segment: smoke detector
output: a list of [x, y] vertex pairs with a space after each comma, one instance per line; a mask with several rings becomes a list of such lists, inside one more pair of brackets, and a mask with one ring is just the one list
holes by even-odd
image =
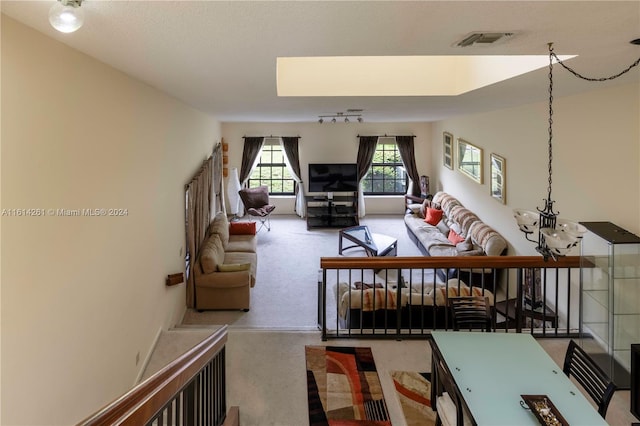
[[469, 34], [464, 38], [460, 41], [455, 44], [458, 47], [465, 47], [470, 46], [476, 44], [492, 44], [505, 37], [509, 37], [513, 36], [513, 32], [474, 32]]

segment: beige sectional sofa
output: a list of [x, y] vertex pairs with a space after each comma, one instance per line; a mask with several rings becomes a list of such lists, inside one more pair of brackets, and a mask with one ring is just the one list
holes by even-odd
[[[486, 224], [474, 213], [466, 208], [453, 196], [442, 191], [436, 193], [432, 200], [427, 200], [421, 204], [409, 205], [404, 219], [409, 235], [423, 253], [428, 256], [498, 256], [505, 255], [507, 250], [507, 242], [501, 235]], [[461, 278], [469, 285], [478, 285], [482, 282], [489, 290], [494, 290], [493, 278], [490, 274], [491, 270], [463, 269], [437, 272], [442, 280], [457, 277]], [[442, 218], [436, 225], [425, 222], [428, 208], [434, 208], [442, 211]], [[449, 239], [451, 229], [463, 240], [456, 243]]]
[[[255, 223], [251, 222], [253, 226], [253, 234], [246, 230], [234, 232], [234, 224], [230, 224], [225, 213], [219, 212], [214, 218], [209, 227], [197, 261], [194, 265], [195, 297], [195, 308], [199, 310], [220, 309], [241, 309], [246, 311], [250, 310], [250, 290], [256, 283], [257, 256], [256, 252], [257, 240], [255, 233]], [[245, 222], [237, 228], [245, 228], [249, 223]], [[239, 235], [235, 232], [244, 232]]]
[[[404, 218], [405, 224], [411, 237], [425, 255], [434, 256], [472, 256], [483, 255], [496, 256], [506, 254], [507, 242], [500, 234], [481, 221], [479, 217], [462, 205], [455, 197], [443, 192], [437, 192], [431, 201], [427, 200], [422, 204], [416, 204], [410, 205]], [[425, 222], [425, 209], [430, 206], [443, 211], [442, 219], [435, 225]], [[455, 244], [447, 238], [451, 229], [465, 239], [461, 243]]]

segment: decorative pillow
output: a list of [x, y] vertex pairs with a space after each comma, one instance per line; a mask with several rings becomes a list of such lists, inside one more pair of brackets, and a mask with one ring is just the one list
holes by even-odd
[[216, 271], [218, 265], [223, 263], [225, 254], [222, 242], [218, 234], [212, 234], [205, 242], [200, 251], [200, 264], [204, 273], [211, 273]]
[[463, 252], [468, 251], [473, 249], [473, 245], [469, 238], [457, 244], [456, 243], [456, 248], [459, 252]]
[[452, 244], [457, 245], [465, 241], [465, 238], [459, 235], [455, 230], [451, 229], [450, 230], [448, 235], [448, 239]]
[[457, 223], [452, 221], [449, 225], [450, 229], [454, 231], [457, 234], [461, 236], [463, 236], [464, 235], [461, 228]]
[[441, 220], [443, 215], [443, 211], [429, 207], [428, 207], [426, 211], [426, 215], [425, 222], [433, 226], [436, 226], [440, 220]]
[[431, 201], [427, 199], [425, 199], [423, 203], [421, 205], [419, 212], [419, 217], [424, 218], [426, 217], [426, 214], [427, 208], [431, 207]]
[[229, 223], [225, 212], [217, 212], [208, 229], [208, 234], [218, 234], [221, 240], [223, 247], [227, 246], [229, 238]]
[[445, 236], [448, 236], [449, 234], [450, 229], [445, 220], [441, 220], [436, 226], [439, 231]]
[[233, 272], [240, 271], [249, 270], [251, 266], [251, 263], [240, 263], [238, 264], [218, 264], [218, 271], [223, 272]]
[[229, 233], [232, 235], [256, 235], [256, 222], [230, 222], [229, 229]]

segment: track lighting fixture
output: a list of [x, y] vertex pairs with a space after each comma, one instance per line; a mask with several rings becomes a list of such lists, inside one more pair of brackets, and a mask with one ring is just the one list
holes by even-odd
[[339, 119], [340, 121], [344, 120], [344, 123], [351, 123], [349, 117], [355, 117], [359, 123], [363, 123], [362, 113], [361, 115], [362, 110], [347, 110], [347, 112], [337, 112], [334, 114], [320, 115], [318, 121], [321, 125], [325, 119], [331, 118], [331, 123], [336, 123]]
[[83, 0], [57, 0], [55, 4], [51, 8], [49, 14], [49, 20], [51, 25], [57, 30], [64, 33], [70, 33], [76, 31], [83, 25], [84, 19], [84, 13], [80, 6], [81, 6]]

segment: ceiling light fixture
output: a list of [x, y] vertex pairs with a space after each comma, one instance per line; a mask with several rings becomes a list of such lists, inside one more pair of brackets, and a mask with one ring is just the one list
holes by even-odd
[[[544, 201], [544, 209], [537, 207], [537, 212], [521, 209], [514, 209], [514, 215], [520, 230], [524, 233], [527, 240], [538, 244], [536, 249], [546, 260], [550, 257], [556, 260], [558, 256], [564, 256], [579, 243], [586, 230], [581, 224], [557, 218], [558, 213], [553, 210], [554, 201], [551, 197], [552, 189], [553, 108], [553, 60], [577, 77], [589, 81], [600, 81], [613, 80], [629, 71], [640, 63], [640, 58], [625, 70], [610, 77], [596, 78], [584, 77], [563, 63], [553, 51], [553, 43], [549, 43], [549, 70], [548, 74], [549, 82], [548, 153], [548, 180], [547, 197]], [[538, 231], [538, 241], [528, 237]]]
[[49, 14], [49, 20], [51, 25], [57, 30], [64, 33], [70, 33], [76, 31], [83, 25], [84, 19], [84, 12], [80, 7], [83, 0], [57, 0], [55, 4], [51, 7]]
[[362, 113], [361, 115], [362, 110], [356, 110], [348, 109], [346, 113], [344, 112], [336, 112], [335, 114], [319, 115], [318, 123], [322, 124], [325, 119], [331, 118], [331, 123], [336, 123], [338, 120], [343, 121], [346, 123], [350, 123], [349, 117], [355, 117], [359, 123], [363, 123]]

